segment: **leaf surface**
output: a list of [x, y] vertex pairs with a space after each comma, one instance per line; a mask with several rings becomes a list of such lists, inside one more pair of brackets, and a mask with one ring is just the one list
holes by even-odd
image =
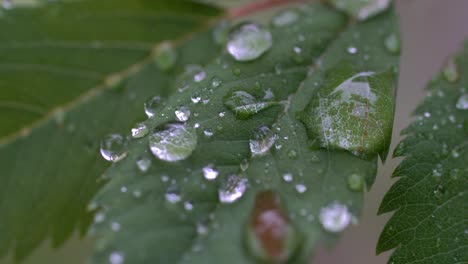
[[463, 48], [447, 65], [443, 72], [427, 85], [428, 95], [416, 110], [416, 120], [402, 132], [407, 137], [395, 148], [394, 157], [405, 157], [392, 175], [399, 179], [386, 194], [379, 209], [379, 213], [395, 212], [386, 225], [380, 237], [377, 248], [377, 252], [395, 249], [388, 263], [416, 263], [420, 264], [441, 263], [468, 263], [468, 210], [467, 206], [468, 174], [468, 92], [466, 88], [468, 72], [468, 44]]
[[[365, 22], [352, 23], [341, 13], [322, 5], [317, 4], [301, 8], [299, 19], [286, 27], [270, 28], [273, 41], [272, 48], [253, 62], [238, 62], [225, 52], [205, 68], [206, 78], [200, 82], [191, 82], [186, 90], [169, 97], [165, 108], [146, 122], [151, 131], [149, 136], [130, 143], [128, 157], [106, 171], [105, 177], [111, 179], [95, 198], [95, 205], [101, 207], [92, 230], [98, 239], [92, 263], [102, 263], [116, 258], [131, 263], [257, 263], [259, 259], [278, 258], [283, 262], [302, 263], [308, 261], [311, 250], [319, 240], [333, 240], [338, 236], [324, 230], [320, 222], [320, 212], [325, 206], [338, 202], [346, 207], [350, 214], [358, 217], [362, 204], [362, 186], [370, 186], [375, 178], [377, 154], [386, 152], [390, 140], [387, 132], [378, 131], [382, 138], [376, 142], [378, 151], [365, 151], [369, 156], [356, 155], [351, 149], [329, 147], [318, 139], [323, 136], [308, 132], [317, 119], [310, 120], [304, 117], [313, 106], [313, 99], [322, 94], [329, 101], [343, 93], [333, 94], [329, 90], [334, 80], [346, 80], [363, 71], [386, 75], [373, 81], [369, 78], [357, 79], [358, 83], [364, 83], [364, 94], [354, 95], [348, 100], [349, 110], [341, 109], [337, 115], [350, 119], [353, 107], [371, 101], [367, 97], [375, 90], [378, 96], [390, 100], [380, 114], [374, 112], [371, 105], [363, 105], [363, 110], [375, 116], [362, 118], [376, 127], [392, 125], [393, 116], [394, 71], [398, 64], [398, 54], [388, 50], [384, 44], [386, 37], [397, 32], [396, 21], [392, 10]], [[152, 140], [174, 123], [196, 134], [196, 146], [187, 158], [171, 162], [155, 158]], [[275, 242], [252, 234], [251, 216], [264, 207], [274, 209], [288, 225], [285, 238]], [[264, 205], [258, 202], [264, 191], [276, 193], [281, 199], [281, 209], [275, 201]], [[176, 111], [182, 106], [190, 109], [190, 115], [186, 123], [179, 123]], [[203, 169], [214, 168], [218, 173], [217, 179], [210, 181], [204, 178]], [[136, 164], [142, 159], [151, 159], [151, 167], [143, 173]], [[361, 188], [348, 188], [350, 175], [357, 175]], [[284, 245], [275, 251], [267, 251], [261, 244]], [[367, 129], [347, 133], [358, 133], [366, 139]], [[193, 138], [187, 138], [181, 143], [191, 147]], [[350, 71], [342, 69], [341, 65], [350, 65]], [[240, 196], [232, 203], [227, 204], [219, 201], [233, 200]], [[359, 52], [348, 52], [351, 45]]]
[[[171, 86], [175, 75], [187, 64], [204, 64], [211, 60], [210, 54], [202, 54], [201, 49], [213, 51], [218, 49], [207, 29], [207, 21], [219, 13], [218, 9], [185, 1], [147, 1], [105, 0], [101, 1], [87, 1], [59, 2], [43, 5], [36, 8], [14, 8], [10, 10], [0, 10], [0, 31], [9, 33], [0, 35], [0, 164], [2, 170], [0, 192], [0, 256], [4, 256], [13, 248], [16, 259], [22, 259], [46, 238], [51, 238], [55, 246], [61, 244], [78, 226], [82, 233], [87, 229], [91, 214], [85, 210], [87, 203], [103, 183], [96, 181], [108, 165], [99, 155], [100, 139], [110, 132], [127, 133], [136, 122], [144, 119], [143, 104], [145, 99], [157, 92], [164, 97], [172, 93]], [[173, 40], [172, 45], [176, 46], [179, 57], [174, 68], [163, 73], [153, 62], [152, 49], [164, 40]], [[201, 31], [196, 35], [191, 34], [196, 31]]]

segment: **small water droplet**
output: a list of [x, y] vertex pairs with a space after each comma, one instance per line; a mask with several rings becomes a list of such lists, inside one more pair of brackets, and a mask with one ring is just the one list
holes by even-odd
[[123, 264], [124, 262], [124, 255], [120, 252], [112, 252], [109, 256], [109, 260], [110, 264]]
[[167, 71], [173, 68], [176, 62], [177, 58], [177, 53], [170, 42], [164, 42], [159, 45], [158, 45], [154, 51], [155, 61], [156, 65], [163, 71]]
[[136, 164], [139, 170], [144, 173], [148, 171], [151, 166], [151, 162], [152, 163], [150, 159], [146, 157], [141, 157], [136, 160]]
[[121, 227], [119, 223], [117, 222], [112, 222], [111, 225], [111, 230], [115, 231], [119, 231]]
[[145, 123], [137, 123], [135, 127], [131, 129], [131, 133], [133, 138], [140, 138], [144, 137], [148, 134], [149, 130], [149, 129]]
[[227, 94], [224, 98], [224, 104], [229, 110], [233, 111], [236, 116], [241, 119], [245, 119], [250, 117], [270, 107], [276, 103], [272, 102], [267, 102], [259, 101], [252, 95], [247, 92], [243, 91], [234, 91]]
[[319, 217], [320, 222], [324, 229], [329, 232], [335, 233], [343, 231], [351, 222], [352, 218], [352, 214], [348, 210], [347, 206], [337, 202], [332, 202], [332, 203], [321, 209]]
[[460, 96], [458, 100], [457, 99], [456, 107], [457, 109], [462, 110], [467, 110], [468, 108], [468, 94], [463, 94], [465, 95]]
[[396, 33], [392, 33], [386, 37], [384, 41], [384, 44], [387, 50], [392, 53], [397, 54], [400, 52], [400, 41], [399, 37]]
[[219, 88], [217, 87], [221, 86], [222, 82], [222, 79], [218, 78], [220, 77], [215, 76], [213, 78], [212, 76], [211, 83], [211, 87], [214, 88]]
[[176, 203], [180, 202], [182, 198], [181, 197], [179, 187], [175, 184], [173, 184], [169, 186], [166, 191], [165, 196], [166, 201], [173, 204]]
[[305, 185], [301, 184], [297, 184], [295, 187], [296, 191], [299, 193], [303, 193], [307, 191], [307, 187]]
[[105, 136], [101, 143], [100, 152], [102, 156], [105, 160], [113, 162], [117, 162], [123, 159], [127, 156], [127, 139], [122, 136], [123, 135], [117, 134], [111, 134], [109, 135]]
[[279, 27], [288, 26], [294, 23], [299, 19], [299, 15], [297, 11], [293, 9], [286, 9], [281, 11], [273, 17], [272, 22], [272, 23], [275, 27]]
[[250, 61], [258, 58], [272, 47], [273, 40], [270, 32], [266, 29], [256, 24], [250, 23], [246, 23], [241, 25], [235, 29], [229, 34], [229, 38], [227, 44], [227, 50], [232, 57], [238, 61]]
[[198, 104], [201, 100], [201, 96], [197, 93], [193, 94], [191, 97], [191, 101], [196, 104]]
[[218, 194], [219, 200], [220, 202], [225, 204], [228, 203], [232, 203], [236, 201], [241, 198], [244, 194], [247, 188], [247, 179], [242, 177], [243, 176], [235, 175], [230, 175], [226, 183], [223, 188], [218, 190]]
[[442, 72], [443, 74], [443, 75], [448, 82], [455, 82], [458, 80], [459, 76], [458, 68], [456, 63], [454, 60], [454, 58], [450, 58], [446, 63], [444, 68]]
[[254, 156], [258, 156], [266, 154], [274, 144], [277, 139], [277, 135], [271, 129], [266, 126], [261, 126], [263, 127], [258, 128], [255, 134], [254, 133], [254, 138], [249, 141], [250, 150], [253, 157]]
[[218, 172], [211, 163], [202, 169], [204, 178], [208, 180], [213, 180], [217, 178], [219, 173]]
[[206, 77], [206, 72], [202, 70], [198, 72], [194, 75], [193, 79], [195, 82], [199, 82], [203, 81]]
[[282, 175], [284, 176], [282, 177], [285, 182], [289, 182], [288, 183], [293, 181], [293, 175], [290, 173], [286, 173]]
[[160, 105], [161, 101], [161, 97], [157, 96], [153, 96], [146, 100], [144, 104], [144, 108], [146, 115], [150, 118], [156, 114], [156, 111]]
[[427, 118], [431, 117], [431, 113], [430, 112], [426, 112], [422, 115], [425, 115], [423, 116]]
[[196, 226], [197, 234], [201, 235], [205, 235], [207, 234], [209, 230], [208, 226], [207, 221], [198, 221]]
[[361, 191], [363, 188], [364, 184], [364, 180], [362, 176], [358, 174], [353, 174], [349, 175], [347, 180], [348, 186], [351, 190], [356, 191]]
[[106, 216], [103, 212], [97, 212], [94, 216], [94, 222], [97, 223], [101, 223], [105, 220]]
[[207, 129], [203, 131], [203, 132], [206, 137], [211, 137], [215, 134], [214, 133], [211, 129]]
[[192, 211], [194, 207], [192, 203], [188, 201], [185, 201], [184, 204], [184, 209], [187, 211]]
[[149, 139], [149, 145], [152, 152], [156, 157], [162, 160], [167, 161], [177, 161], [185, 159], [194, 151], [197, 145], [197, 136], [195, 130], [182, 124], [167, 124], [163, 130], [159, 130], [152, 134]]
[[178, 106], [174, 112], [174, 113], [176, 116], [177, 120], [181, 122], [185, 122], [188, 121], [191, 114], [191, 112], [189, 108], [185, 106]]
[[352, 46], [351, 46], [347, 48], [347, 52], [350, 54], [355, 54], [359, 51], [358, 50], [356, 47]]

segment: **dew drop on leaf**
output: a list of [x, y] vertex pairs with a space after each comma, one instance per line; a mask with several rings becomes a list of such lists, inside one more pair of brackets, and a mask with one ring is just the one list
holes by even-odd
[[258, 101], [254, 96], [249, 93], [245, 91], [239, 91], [234, 91], [227, 94], [224, 98], [224, 105], [235, 114], [238, 118], [242, 119], [246, 119], [270, 107], [275, 104], [274, 102]]
[[457, 101], [456, 106], [457, 109], [462, 110], [467, 110], [468, 108], [468, 94], [463, 94], [465, 95], [460, 96]]
[[355, 54], [359, 51], [358, 50], [357, 48], [353, 46], [349, 46], [347, 49], [347, 52], [350, 54]]
[[348, 211], [348, 207], [338, 202], [333, 202], [328, 205], [320, 210], [319, 220], [322, 226], [326, 231], [334, 233], [340, 232], [344, 230], [351, 222], [352, 218], [352, 214]]
[[384, 43], [385, 46], [388, 51], [392, 53], [397, 54], [400, 52], [400, 41], [399, 37], [396, 33], [392, 33], [385, 38]]
[[149, 138], [149, 146], [152, 153], [159, 159], [172, 162], [182, 160], [187, 158], [195, 149], [197, 145], [197, 136], [195, 130], [182, 124], [167, 124], [163, 130], [156, 130]]
[[161, 97], [157, 96], [154, 96], [147, 99], [144, 104], [144, 108], [146, 115], [150, 118], [156, 114], [156, 110], [157, 110], [161, 103]]
[[362, 176], [358, 174], [353, 173], [348, 176], [347, 183], [349, 188], [353, 191], [361, 191], [363, 187], [364, 183], [364, 180]]
[[191, 100], [194, 104], [198, 104], [201, 100], [201, 98], [200, 94], [196, 93], [191, 96]]
[[238, 61], [248, 61], [255, 60], [271, 48], [273, 43], [272, 37], [270, 32], [266, 29], [256, 24], [252, 23], [246, 23], [240, 25], [229, 34], [227, 45], [227, 50], [232, 57]]
[[148, 158], [143, 156], [143, 157], [138, 158], [136, 161], [137, 168], [142, 172], [144, 173], [148, 171], [151, 166], [152, 161]]
[[184, 204], [184, 209], [187, 211], [192, 211], [194, 207], [192, 203], [188, 201], [185, 201]]
[[215, 76], [213, 78], [212, 76], [211, 82], [211, 86], [212, 88], [216, 88], [220, 86], [221, 86], [222, 82], [222, 81], [219, 77]]
[[254, 138], [250, 139], [249, 143], [250, 149], [252, 156], [258, 156], [266, 154], [274, 144], [277, 139], [277, 135], [271, 129], [266, 126], [260, 126], [254, 134]]
[[145, 123], [137, 123], [136, 126], [131, 129], [131, 134], [133, 138], [141, 138], [147, 135], [149, 131], [149, 129]]
[[181, 197], [179, 187], [175, 184], [173, 184], [167, 187], [169, 188], [166, 189], [165, 196], [166, 201], [167, 201], [172, 204], [180, 202], [182, 198]]
[[117, 252], [112, 252], [109, 256], [109, 263], [112, 264], [123, 264], [124, 262], [124, 258], [123, 253], [115, 251]]
[[189, 120], [191, 113], [190, 109], [188, 107], [184, 106], [178, 106], [174, 112], [174, 113], [178, 121], [183, 122], [185, 122]]
[[305, 185], [301, 184], [297, 184], [295, 187], [296, 191], [299, 193], [303, 193], [307, 191], [307, 187]]
[[162, 70], [165, 71], [169, 70], [173, 68], [176, 62], [177, 58], [177, 53], [170, 42], [164, 42], [159, 45], [158, 45], [154, 51], [155, 61], [156, 65]]
[[212, 164], [208, 164], [210, 165], [205, 166], [202, 170], [204, 178], [208, 180], [213, 180], [217, 178], [219, 173], [218, 172], [214, 167]]
[[218, 190], [218, 194], [219, 200], [220, 202], [225, 204], [234, 202], [241, 198], [244, 194], [247, 188], [247, 179], [239, 175], [230, 175], [227, 180], [225, 184], [222, 188]]
[[290, 26], [291, 25], [296, 22], [299, 18], [299, 14], [296, 10], [292, 9], [286, 9], [281, 11], [272, 18], [272, 22], [273, 26], [278, 27]]
[[247, 250], [256, 258], [267, 263], [284, 263], [291, 258], [301, 241], [300, 236], [296, 228], [291, 223], [281, 204], [280, 197], [272, 191], [268, 190], [259, 193], [256, 197], [254, 207], [250, 215], [247, 227], [246, 238]]
[[292, 182], [293, 178], [293, 175], [290, 173], [284, 173], [282, 177], [284, 181], [290, 183], [288, 182]]
[[113, 162], [117, 162], [123, 159], [127, 156], [127, 144], [128, 142], [126, 138], [119, 134], [111, 134], [104, 137], [101, 143], [100, 152], [102, 156], [105, 160]]

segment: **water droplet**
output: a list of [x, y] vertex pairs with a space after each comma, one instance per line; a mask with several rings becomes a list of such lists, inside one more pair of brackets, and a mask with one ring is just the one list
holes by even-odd
[[287, 9], [282, 11], [281, 11], [276, 15], [272, 18], [272, 23], [275, 27], [279, 27], [288, 26], [294, 23], [299, 19], [299, 15], [297, 11], [293, 9]]
[[109, 256], [109, 260], [110, 264], [123, 264], [124, 262], [124, 255], [120, 252], [112, 252]]
[[115, 231], [119, 231], [121, 227], [119, 223], [117, 222], [112, 222], [111, 225], [111, 230]]
[[249, 167], [250, 164], [248, 159], [244, 159], [240, 164], [240, 167], [241, 171], [245, 172]]
[[244, 91], [234, 91], [227, 94], [224, 98], [224, 105], [229, 109], [235, 113], [236, 117], [242, 119], [246, 119], [270, 107], [276, 103], [272, 102], [265, 102], [259, 101], [252, 95]]
[[161, 97], [157, 96], [153, 96], [145, 101], [144, 105], [144, 109], [147, 116], [150, 118], [156, 114], [156, 111], [157, 109], [160, 105], [161, 101]]
[[211, 163], [202, 169], [204, 178], [208, 180], [212, 180], [216, 179], [219, 173], [218, 172]]
[[256, 24], [251, 23], [247, 23], [241, 25], [230, 33], [227, 45], [227, 50], [231, 56], [235, 58], [238, 61], [250, 61], [256, 59], [270, 49], [273, 43], [271, 33], [266, 29]]
[[291, 257], [300, 244], [301, 240], [296, 228], [291, 223], [287, 216], [287, 214], [284, 210], [281, 203], [280, 198], [277, 194], [271, 191], [263, 191], [256, 196], [255, 205], [250, 216], [247, 228], [246, 237], [247, 247], [252, 255], [264, 262], [269, 263], [286, 263]]
[[457, 99], [456, 107], [457, 109], [462, 110], [467, 110], [468, 108], [468, 94], [463, 94], [465, 95], [460, 96], [458, 100]]
[[203, 132], [206, 137], [211, 137], [215, 134], [214, 133], [211, 129], [207, 129], [203, 131]]
[[450, 58], [446, 63], [446, 64], [442, 72], [446, 80], [450, 82], [455, 82], [458, 80], [459, 76], [458, 68], [456, 63], [454, 60], [454, 58]]
[[149, 145], [152, 152], [156, 157], [162, 160], [167, 161], [177, 161], [185, 159], [194, 151], [197, 145], [197, 137], [196, 133], [194, 129], [181, 124], [168, 124], [161, 130], [155, 132], [150, 136], [149, 141]]
[[194, 75], [193, 79], [195, 82], [199, 82], [203, 81], [206, 77], [206, 72], [202, 70], [198, 72]]
[[139, 170], [144, 173], [148, 171], [151, 166], [151, 162], [152, 163], [150, 159], [146, 157], [141, 157], [136, 160], [136, 164]]
[[400, 41], [399, 37], [396, 33], [392, 33], [385, 38], [384, 43], [385, 46], [388, 51], [392, 53], [397, 54], [400, 52]]
[[358, 50], [356, 47], [352, 46], [351, 46], [347, 48], [347, 52], [350, 54], [355, 54], [359, 51]]
[[301, 184], [297, 184], [295, 187], [296, 191], [299, 193], [303, 193], [307, 191], [307, 187], [305, 185]]
[[209, 230], [207, 220], [203, 221], [198, 221], [196, 226], [197, 234], [201, 235], [205, 235], [207, 234]]
[[104, 137], [104, 138], [101, 143], [100, 152], [102, 156], [105, 160], [113, 162], [117, 162], [123, 159], [127, 156], [127, 140], [122, 135], [116, 134], [111, 134]]
[[[359, 5], [354, 7], [356, 10], [356, 15], [359, 20], [365, 20], [379, 13], [388, 8], [389, 4], [390, 4], [391, 0], [367, 0], [365, 1], [361, 1], [358, 3], [355, 1], [348, 3], [351, 5]], [[344, 2], [341, 0], [334, 0], [340, 2]]]
[[188, 201], [185, 201], [184, 204], [184, 209], [188, 211], [192, 211], [194, 207], [192, 203]]
[[175, 184], [173, 184], [168, 187], [165, 194], [165, 200], [172, 204], [180, 202], [182, 198], [181, 197], [179, 187]]
[[135, 127], [131, 129], [131, 133], [133, 138], [141, 138], [147, 135], [149, 131], [149, 130], [147, 126], [145, 123], [137, 123]]
[[175, 64], [177, 59], [177, 55], [176, 50], [175, 50], [170, 42], [164, 42], [159, 45], [158, 45], [154, 51], [155, 61], [156, 65], [162, 70], [165, 71], [169, 70], [173, 68]]
[[197, 93], [193, 94], [191, 97], [191, 101], [196, 104], [198, 104], [201, 100], [201, 96]]
[[422, 115], [425, 115], [423, 116], [427, 118], [431, 117], [431, 113], [430, 112], [426, 112]]
[[242, 71], [238, 68], [234, 68], [232, 71], [232, 73], [236, 76], [240, 76], [241, 72]]
[[453, 158], [457, 158], [461, 155], [460, 154], [457, 149], [453, 149], [451, 153]]
[[363, 189], [364, 181], [363, 177], [361, 175], [357, 174], [353, 174], [349, 175], [347, 180], [348, 186], [351, 190], [356, 191], [360, 191]]
[[254, 139], [251, 139], [249, 142], [250, 149], [252, 156], [258, 156], [266, 154], [274, 144], [277, 139], [277, 135], [271, 129], [266, 126], [261, 126], [263, 127], [258, 128], [255, 134], [254, 135]]
[[184, 122], [188, 121], [191, 114], [191, 112], [189, 108], [185, 106], [180, 106], [176, 108], [175, 112], [174, 112], [176, 116], [178, 121], [183, 122]]
[[236, 201], [241, 198], [244, 194], [247, 188], [247, 179], [242, 177], [243, 176], [235, 175], [230, 175], [226, 183], [223, 188], [218, 190], [218, 194], [219, 200], [220, 202], [225, 204], [228, 203], [232, 203]]
[[222, 81], [219, 77], [215, 76], [213, 78], [212, 76], [211, 82], [211, 86], [212, 88], [216, 88], [220, 86], [221, 86], [222, 82]]
[[293, 180], [293, 175], [290, 173], [286, 173], [282, 175], [284, 176], [282, 177], [285, 182], [292, 182]]
[[335, 233], [343, 231], [351, 222], [352, 218], [352, 214], [348, 210], [347, 206], [337, 202], [334, 202], [321, 209], [319, 217], [320, 222], [325, 230], [329, 232]]
[[106, 216], [103, 212], [99, 212], [95, 214], [94, 217], [94, 222], [97, 223], [101, 223], [105, 220]]

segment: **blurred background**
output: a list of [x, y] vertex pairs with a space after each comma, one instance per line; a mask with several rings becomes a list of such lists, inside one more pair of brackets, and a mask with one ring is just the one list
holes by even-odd
[[[457, 51], [468, 36], [468, 0], [398, 0], [396, 4], [400, 18], [400, 26], [402, 34], [402, 52], [399, 85], [395, 118], [392, 149], [401, 138], [398, 133], [412, 121], [411, 114], [424, 95], [424, 88], [426, 84], [440, 69], [449, 55]], [[400, 160], [396, 159], [389, 159], [385, 165], [380, 166], [378, 177], [371, 191], [366, 194], [364, 212], [359, 226], [352, 227], [343, 233], [340, 241], [332, 248], [321, 247], [317, 248], [313, 260], [313, 264], [383, 264], [387, 262], [390, 252], [375, 256], [375, 249], [378, 237], [390, 215], [376, 216], [378, 207], [384, 195], [394, 181], [390, 177], [392, 172]], [[82, 240], [74, 237], [57, 250], [51, 249], [49, 242], [45, 242], [23, 263], [28, 264], [82, 264], [87, 263], [87, 257], [91, 251], [92, 241], [88, 240]], [[232, 6], [251, 1], [217, 0], [227, 6]], [[13, 263], [7, 259], [0, 260], [1, 264]]]

